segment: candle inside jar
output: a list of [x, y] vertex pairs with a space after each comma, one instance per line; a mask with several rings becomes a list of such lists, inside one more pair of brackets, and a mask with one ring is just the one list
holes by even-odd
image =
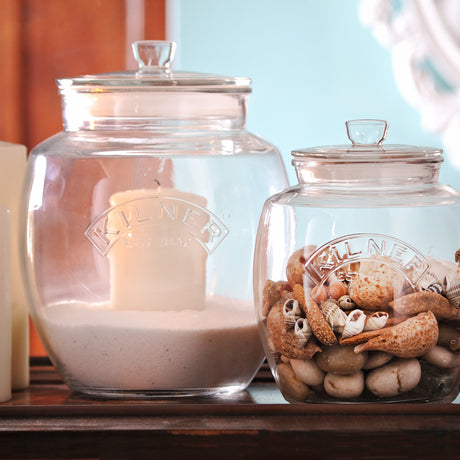
[[114, 236], [114, 243], [107, 255], [110, 263], [111, 283], [111, 304], [114, 309], [157, 310], [163, 311], [192, 309], [200, 310], [205, 308], [206, 272], [207, 251], [205, 249], [209, 216], [205, 208], [207, 202], [204, 197], [170, 188], [163, 189], [159, 187], [157, 190], [142, 189], [120, 192], [112, 195], [110, 200], [112, 207], [107, 219], [107, 231]]

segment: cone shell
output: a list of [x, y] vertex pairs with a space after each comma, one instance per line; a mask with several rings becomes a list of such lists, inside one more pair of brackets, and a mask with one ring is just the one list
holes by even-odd
[[340, 332], [343, 328], [347, 319], [347, 314], [342, 310], [340, 308], [337, 302], [332, 299], [328, 299], [321, 303], [320, 308], [324, 316], [328, 322], [331, 326], [333, 330], [337, 330]]
[[361, 262], [359, 271], [352, 279], [349, 286], [348, 293], [357, 306], [369, 310], [384, 310], [388, 308], [389, 304], [393, 299], [396, 293], [398, 296], [404, 285], [404, 278], [396, 269], [391, 266], [392, 262], [391, 259], [384, 257], [376, 257], [375, 260]]
[[361, 309], [357, 309], [349, 313], [346, 320], [342, 335], [343, 339], [354, 336], [362, 332], [364, 328], [366, 317], [365, 313]]
[[367, 331], [380, 329], [384, 327], [390, 315], [386, 312], [375, 312], [368, 316], [367, 318], [364, 327], [364, 331]]
[[431, 311], [421, 313], [414, 317], [408, 319], [402, 323], [391, 327], [369, 332], [367, 334], [377, 333], [378, 334], [366, 342], [355, 347], [355, 353], [372, 350], [384, 351], [401, 358], [414, 358], [425, 354], [435, 346], [438, 339], [439, 331], [437, 321], [433, 313]]
[[307, 319], [316, 338], [322, 343], [326, 345], [332, 345], [337, 343], [337, 338], [334, 333], [317, 304], [312, 298], [308, 291], [305, 294], [303, 287], [298, 284], [294, 286], [294, 293], [295, 297], [299, 302], [306, 314]]
[[390, 303], [395, 312], [409, 316], [415, 315], [421, 312], [432, 311], [437, 318], [440, 319], [455, 320], [460, 319], [460, 310], [452, 306], [447, 298], [434, 292], [428, 291], [421, 291], [412, 293], [399, 298]]

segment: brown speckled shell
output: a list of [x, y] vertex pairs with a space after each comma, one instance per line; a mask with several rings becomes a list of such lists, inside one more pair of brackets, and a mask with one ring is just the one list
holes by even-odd
[[268, 280], [265, 284], [263, 291], [263, 298], [262, 313], [263, 317], [267, 316], [270, 309], [273, 305], [289, 292], [293, 290], [286, 281], [276, 281]]
[[312, 245], [308, 245], [297, 250], [289, 257], [288, 262], [286, 268], [286, 273], [288, 282], [292, 289], [296, 284], [303, 285], [303, 276], [305, 272], [305, 264], [307, 260], [310, 256], [315, 250], [316, 246]]
[[370, 310], [384, 310], [389, 308], [389, 304], [393, 299], [396, 292], [397, 295], [401, 291], [404, 281], [402, 277], [389, 263], [385, 258], [376, 259], [375, 261], [366, 261], [361, 263], [359, 272], [354, 276], [350, 283], [348, 290], [348, 294], [356, 304], [359, 307]]
[[294, 287], [294, 295], [305, 312], [307, 319], [316, 338], [323, 344], [330, 345], [337, 343], [337, 339], [331, 327], [325, 318], [319, 307], [309, 294], [308, 292], [306, 293], [301, 285], [297, 284]]
[[401, 358], [414, 358], [423, 355], [433, 348], [437, 342], [439, 333], [437, 321], [433, 313], [429, 310], [409, 319], [397, 325], [371, 332], [380, 332], [380, 334], [361, 344], [355, 347], [355, 353], [359, 353], [363, 351], [376, 350], [387, 352]]
[[460, 320], [460, 310], [452, 306], [447, 298], [435, 292], [429, 291], [418, 291], [396, 299], [390, 303], [391, 307], [397, 312], [408, 316], [415, 315], [421, 312], [432, 311], [437, 319]]

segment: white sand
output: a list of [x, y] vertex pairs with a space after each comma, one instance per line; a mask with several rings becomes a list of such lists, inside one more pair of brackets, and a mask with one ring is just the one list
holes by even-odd
[[233, 300], [221, 298], [208, 301], [206, 310], [196, 311], [191, 310], [175, 311], [127, 311], [113, 310], [107, 305], [93, 306], [71, 303], [54, 305], [45, 308], [45, 315], [42, 319], [53, 357], [69, 384], [77, 389], [82, 386], [96, 389], [141, 390], [145, 391], [202, 389], [247, 384], [257, 370], [263, 358], [263, 350], [259, 338], [255, 314], [251, 305]]

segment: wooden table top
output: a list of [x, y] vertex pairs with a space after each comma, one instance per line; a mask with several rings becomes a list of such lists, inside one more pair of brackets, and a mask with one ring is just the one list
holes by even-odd
[[71, 391], [62, 381], [53, 367], [47, 362], [36, 360], [31, 365], [31, 384], [28, 389], [14, 393], [11, 401], [0, 404], [0, 458], [55, 459], [154, 459], [158, 458], [235, 459], [241, 458], [312, 459], [460, 459], [460, 398], [449, 404], [288, 404], [281, 395], [272, 378], [268, 368], [264, 365], [246, 391], [217, 397], [185, 398], [166, 400], [113, 399], [109, 400], [91, 398]]

